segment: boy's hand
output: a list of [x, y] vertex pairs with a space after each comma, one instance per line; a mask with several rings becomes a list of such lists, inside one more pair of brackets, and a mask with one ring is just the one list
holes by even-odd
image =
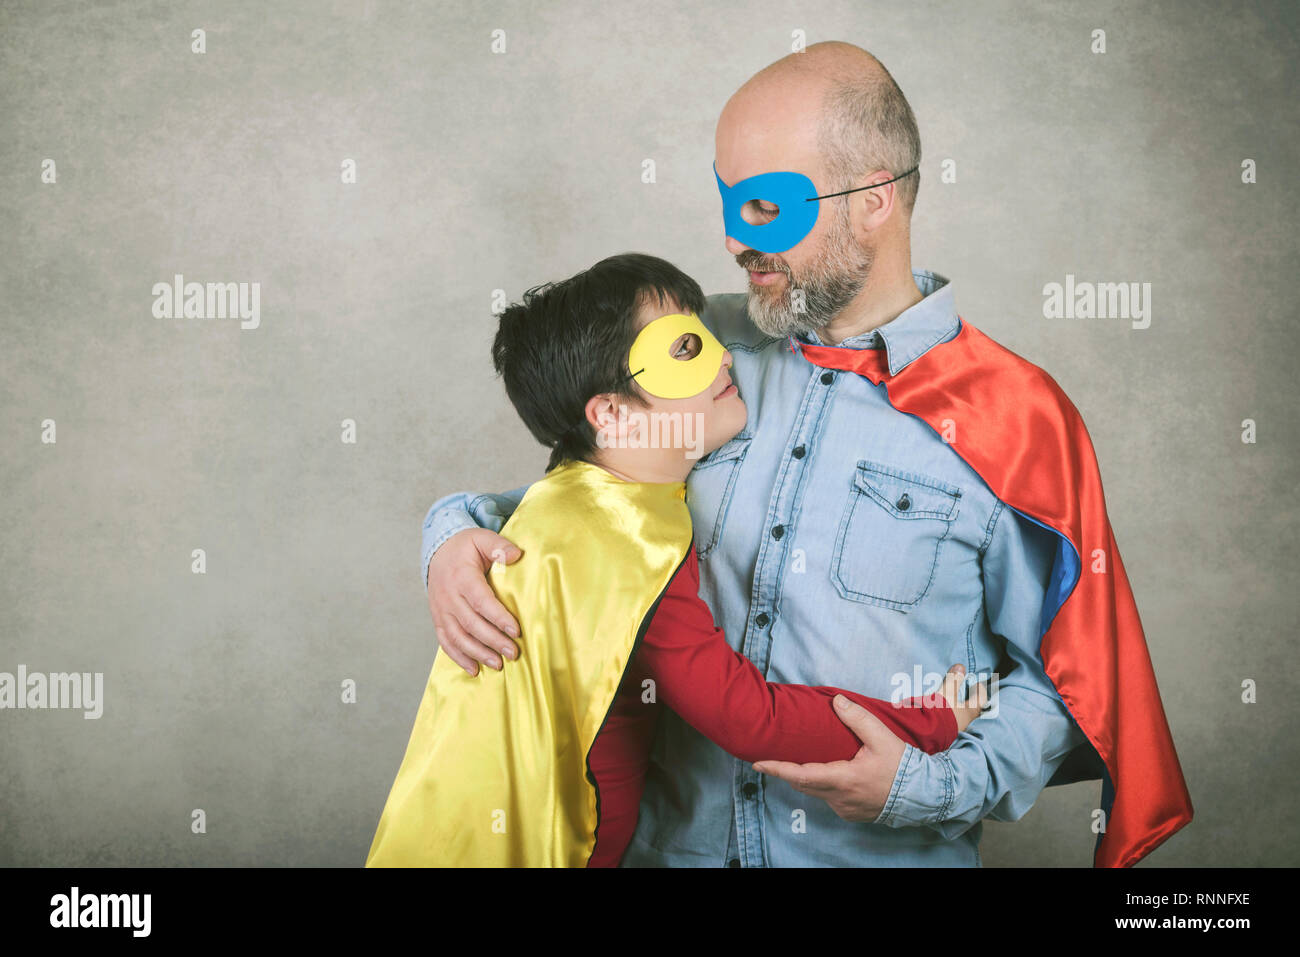
[[440, 647], [455, 663], [472, 676], [477, 675], [479, 661], [499, 671], [503, 667], [499, 655], [512, 659], [518, 656], [517, 648], [510, 638], [519, 636], [518, 624], [497, 598], [485, 576], [494, 561], [511, 564], [521, 556], [521, 551], [510, 541], [487, 529], [467, 529], [455, 534], [440, 546], [430, 560], [428, 572], [428, 600]]
[[969, 689], [966, 701], [961, 703], [958, 699], [959, 689], [963, 685], [966, 672], [964, 665], [954, 664], [945, 677], [941, 691], [942, 696], [953, 710], [956, 718], [959, 735], [974, 720], [979, 717], [987, 702], [987, 688], [982, 682]]

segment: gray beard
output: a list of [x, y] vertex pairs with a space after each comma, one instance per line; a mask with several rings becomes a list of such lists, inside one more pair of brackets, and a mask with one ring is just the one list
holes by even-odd
[[[874, 258], [871, 250], [858, 247], [853, 241], [845, 217], [841, 215], [828, 239], [827, 251], [811, 265], [807, 276], [797, 278], [787, 272], [787, 282], [782, 292], [776, 293], [766, 287], [751, 285], [748, 294], [748, 313], [755, 325], [765, 334], [781, 338], [822, 329], [857, 296], [867, 281]], [[796, 308], [796, 295], [802, 291], [802, 308]]]

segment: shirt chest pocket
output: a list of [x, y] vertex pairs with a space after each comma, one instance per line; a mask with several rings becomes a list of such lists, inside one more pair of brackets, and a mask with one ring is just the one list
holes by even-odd
[[957, 515], [961, 490], [933, 478], [861, 460], [855, 469], [837, 535], [831, 567], [832, 582], [840, 595], [847, 599], [908, 611], [919, 604], [932, 587], [944, 541], [948, 538]]
[[694, 467], [688, 478], [687, 500], [692, 516], [697, 558], [706, 558], [719, 542], [740, 467], [752, 440], [752, 433], [744, 431], [699, 461]]

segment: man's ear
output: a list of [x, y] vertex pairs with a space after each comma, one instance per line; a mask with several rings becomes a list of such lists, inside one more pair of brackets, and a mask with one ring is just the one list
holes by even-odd
[[[852, 194], [854, 218], [860, 243], [886, 223], [898, 201], [897, 192], [898, 182]], [[881, 170], [874, 173], [859, 185], [867, 185], [872, 182], [881, 182], [891, 177], [888, 171]]]

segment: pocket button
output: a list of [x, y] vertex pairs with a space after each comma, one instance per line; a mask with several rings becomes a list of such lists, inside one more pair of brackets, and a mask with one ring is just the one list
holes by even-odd
[[933, 477], [862, 460], [855, 471], [833, 551], [831, 579], [841, 598], [907, 611], [921, 603], [932, 587], [942, 545], [949, 536], [958, 511], [961, 490]]

